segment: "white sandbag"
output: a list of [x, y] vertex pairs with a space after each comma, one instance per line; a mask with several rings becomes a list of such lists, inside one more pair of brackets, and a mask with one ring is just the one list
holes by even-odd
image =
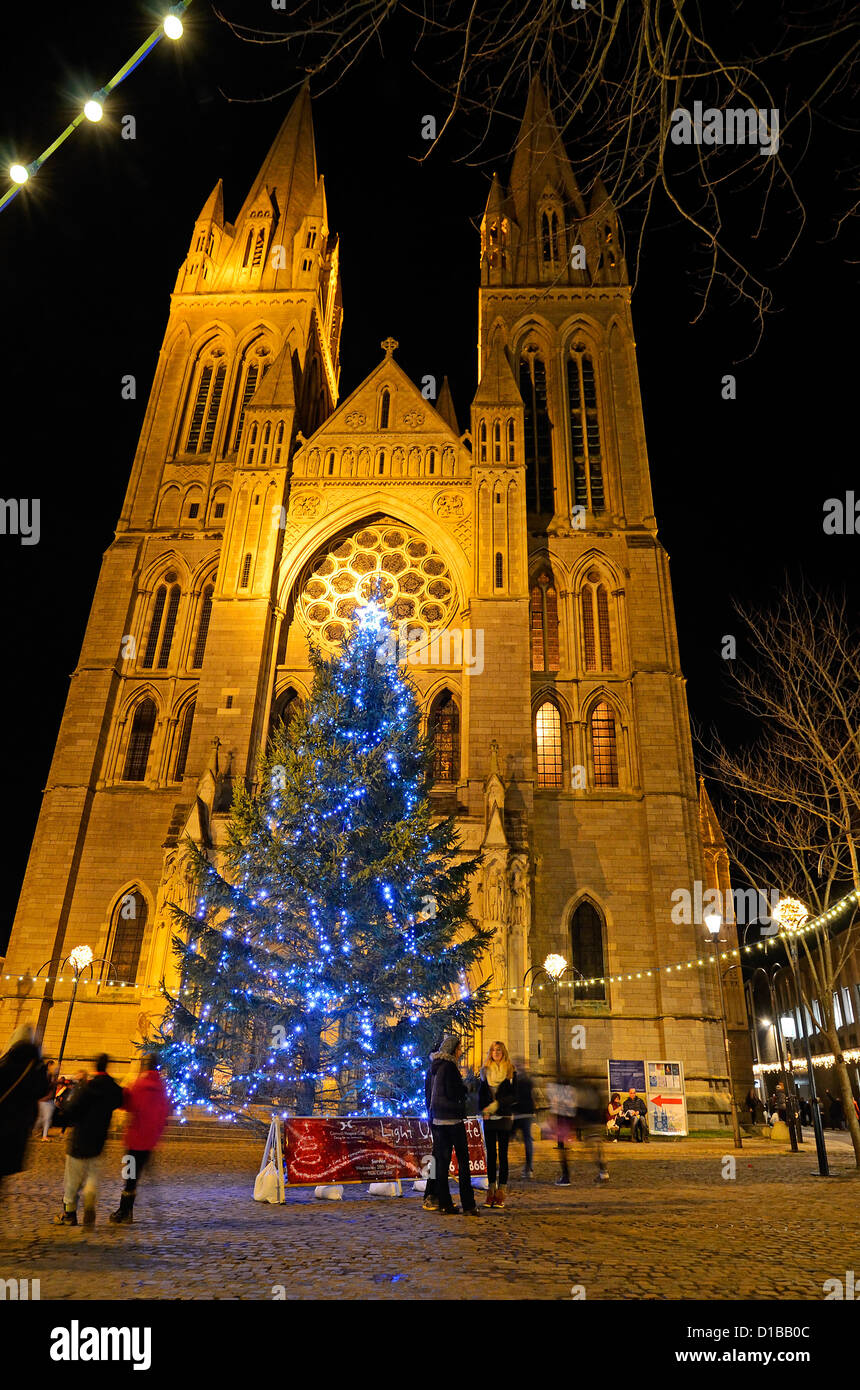
[[413, 1191], [421, 1193], [425, 1192], [427, 1184], [427, 1179], [420, 1179], [413, 1182]]
[[257, 1175], [254, 1185], [254, 1200], [274, 1204], [279, 1204], [278, 1177], [275, 1162], [270, 1161]]
[[314, 1194], [315, 1198], [335, 1200], [342, 1200], [343, 1196], [343, 1185], [324, 1185], [315, 1187]]
[[472, 1177], [471, 1182], [473, 1188], [488, 1190], [489, 1182], [487, 1177], [477, 1176], [479, 1177]]
[[377, 1195], [387, 1197], [397, 1197], [402, 1196], [402, 1188], [400, 1179], [392, 1182], [374, 1183], [369, 1184], [368, 1191], [370, 1195]]

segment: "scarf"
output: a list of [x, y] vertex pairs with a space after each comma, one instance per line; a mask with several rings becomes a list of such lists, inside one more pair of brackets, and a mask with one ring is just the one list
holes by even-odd
[[485, 1066], [485, 1075], [487, 1082], [494, 1092], [499, 1085], [508, 1078], [508, 1064], [504, 1062], [489, 1061]]

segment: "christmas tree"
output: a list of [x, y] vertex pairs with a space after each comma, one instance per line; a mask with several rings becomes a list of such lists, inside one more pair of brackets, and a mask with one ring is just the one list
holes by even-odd
[[240, 787], [234, 798], [227, 842], [219, 869], [188, 842], [200, 897], [194, 916], [175, 909], [181, 988], [168, 1002], [158, 1051], [180, 1101], [208, 1100], [220, 1084], [216, 1107], [240, 1116], [253, 1104], [281, 1104], [302, 1114], [325, 1110], [354, 1114], [423, 1114], [426, 1056], [443, 1030], [474, 1027], [487, 998], [484, 985], [469, 988], [469, 972], [480, 960], [491, 938], [469, 916], [469, 880], [478, 862], [462, 855], [452, 818], [441, 819], [433, 812], [429, 791], [432, 750], [421, 735], [419, 706], [413, 684], [397, 665], [387, 615], [376, 594], [358, 608], [351, 632], [332, 660], [312, 650], [313, 686], [310, 698], [271, 738], [254, 787]]

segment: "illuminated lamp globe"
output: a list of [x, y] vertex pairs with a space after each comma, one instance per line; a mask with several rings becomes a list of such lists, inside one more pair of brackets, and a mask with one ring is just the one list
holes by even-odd
[[167, 15], [163, 23], [163, 29], [166, 36], [173, 40], [177, 40], [183, 35], [183, 26], [181, 21], [177, 15], [172, 13]]
[[718, 936], [722, 925], [722, 915], [715, 909], [710, 909], [704, 915], [704, 923], [708, 931], [712, 937]]
[[103, 108], [100, 102], [96, 98], [92, 98], [86, 102], [84, 109], [84, 114], [89, 121], [93, 122], [97, 122], [102, 119], [103, 113]]
[[781, 1029], [784, 1037], [789, 1040], [795, 1039], [797, 1035], [795, 1020], [792, 1016], [787, 1014], [780, 1017]]
[[789, 932], [797, 931], [809, 917], [809, 911], [798, 898], [785, 897], [780, 899], [771, 912], [771, 917]]
[[543, 967], [551, 978], [557, 980], [566, 968], [567, 963], [564, 957], [558, 954], [549, 954], [545, 960]]
[[91, 964], [93, 957], [93, 950], [87, 945], [82, 945], [73, 949], [69, 955], [69, 959], [76, 973], [80, 973], [84, 969]]
[[9, 169], [9, 176], [14, 183], [19, 184], [23, 184], [29, 179], [29, 172], [26, 167], [18, 163], [13, 163]]

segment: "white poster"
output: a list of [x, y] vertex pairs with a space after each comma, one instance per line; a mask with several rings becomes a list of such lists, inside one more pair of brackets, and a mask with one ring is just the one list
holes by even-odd
[[662, 1061], [645, 1061], [649, 1133], [653, 1135], [682, 1136], [687, 1135], [687, 1116], [682, 1062]]

